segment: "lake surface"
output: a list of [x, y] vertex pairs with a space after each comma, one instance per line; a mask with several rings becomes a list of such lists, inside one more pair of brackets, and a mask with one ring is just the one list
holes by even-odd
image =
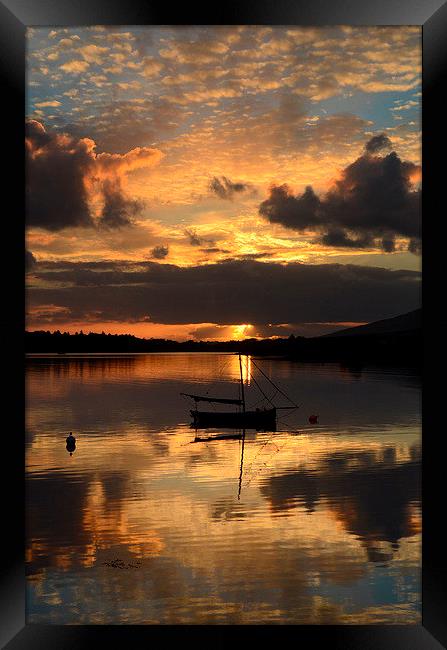
[[[27, 360], [27, 423], [26, 446], [27, 522], [27, 623], [86, 624], [414, 624], [421, 622], [420, 378], [403, 369], [348, 368], [335, 364], [304, 364], [275, 359], [249, 360], [244, 363], [245, 389], [248, 405], [263, 405], [252, 374], [270, 399], [276, 392], [255, 367], [255, 363], [302, 407], [295, 411], [279, 411], [278, 432], [247, 431], [244, 439], [194, 442], [196, 431], [190, 427], [192, 402], [178, 393], [183, 392], [238, 398], [239, 363], [236, 355], [175, 353], [171, 354], [29, 356]], [[70, 430], [76, 436], [76, 449], [70, 456], [65, 440]], [[273, 399], [278, 406], [289, 403], [278, 393]], [[318, 414], [318, 424], [310, 424], [308, 416]], [[226, 431], [200, 431], [209, 437]]]

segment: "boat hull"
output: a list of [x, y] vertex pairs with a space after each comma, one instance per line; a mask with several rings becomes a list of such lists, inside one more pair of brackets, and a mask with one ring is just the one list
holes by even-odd
[[276, 408], [242, 412], [219, 412], [190, 410], [193, 421], [192, 426], [199, 428], [225, 428], [248, 429], [254, 429], [258, 431], [276, 431]]

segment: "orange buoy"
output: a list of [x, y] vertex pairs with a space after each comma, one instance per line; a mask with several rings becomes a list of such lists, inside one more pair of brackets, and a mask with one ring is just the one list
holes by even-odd
[[313, 415], [309, 416], [309, 423], [313, 424], [317, 424], [318, 422], [318, 416], [316, 415]]

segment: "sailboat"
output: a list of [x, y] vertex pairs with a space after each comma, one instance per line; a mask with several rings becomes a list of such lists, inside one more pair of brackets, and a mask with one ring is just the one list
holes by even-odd
[[[186, 393], [181, 394], [194, 400], [195, 404], [195, 409], [191, 409], [190, 413], [193, 419], [192, 426], [196, 428], [224, 428], [247, 429], [255, 429], [258, 431], [276, 431], [277, 409], [291, 409], [298, 408], [298, 405], [283, 407], [277, 407], [273, 405], [269, 408], [265, 407], [247, 411], [246, 407], [241, 354], [239, 354], [240, 382], [240, 398], [236, 399], [204, 396]], [[239, 407], [237, 411], [203, 411], [198, 409], [199, 402], [233, 405]], [[263, 372], [262, 374], [279, 390]]]

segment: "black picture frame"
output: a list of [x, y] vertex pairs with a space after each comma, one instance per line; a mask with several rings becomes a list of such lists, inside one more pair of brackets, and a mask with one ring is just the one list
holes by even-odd
[[[447, 4], [437, 0], [275, 0], [231, 0], [208, 7], [188, 2], [176, 7], [167, 3], [137, 0], [4, 0], [0, 4], [0, 66], [4, 99], [3, 139], [7, 160], [4, 194], [10, 197], [10, 210], [4, 209], [5, 246], [11, 261], [5, 268], [3, 290], [7, 316], [1, 319], [3, 341], [8, 342], [2, 356], [10, 378], [2, 392], [5, 403], [2, 413], [12, 415], [12, 423], [5, 432], [3, 465], [2, 469], [3, 541], [7, 546], [2, 554], [0, 588], [0, 643], [9, 650], [24, 648], [86, 648], [113, 643], [133, 648], [152, 643], [208, 643], [214, 647], [234, 643], [282, 642], [298, 644], [306, 648], [315, 644], [342, 649], [438, 649], [447, 645], [445, 555], [440, 502], [444, 475], [443, 459], [438, 447], [442, 431], [442, 403], [432, 390], [436, 383], [436, 367], [443, 367], [442, 325], [439, 321], [439, 283], [442, 276], [442, 239], [436, 225], [445, 211], [445, 201], [442, 196], [445, 148], [445, 130], [441, 121], [445, 101], [442, 96], [447, 59]], [[28, 26], [86, 25], [118, 25], [159, 24], [360, 25], [421, 25], [423, 33], [423, 300], [424, 307], [423, 436], [423, 537], [422, 625], [354, 626], [61, 626], [25, 624], [24, 517], [24, 366], [23, 362], [24, 300], [23, 262], [24, 257], [24, 155], [25, 31]]]

